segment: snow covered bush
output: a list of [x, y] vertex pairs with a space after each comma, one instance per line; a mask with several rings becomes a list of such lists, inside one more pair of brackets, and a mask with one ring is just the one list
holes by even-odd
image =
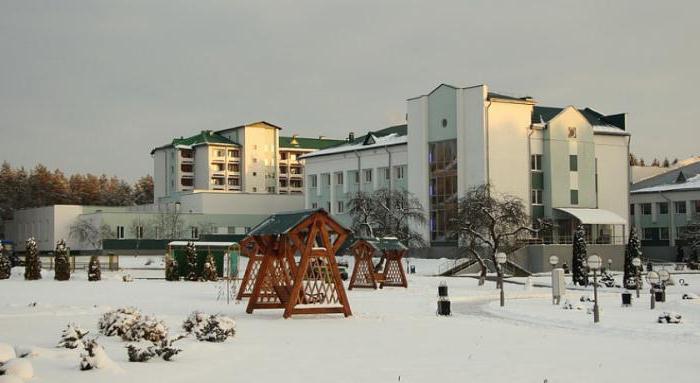
[[10, 258], [7, 250], [5, 250], [4, 246], [0, 245], [0, 280], [10, 278], [11, 274], [12, 262]]
[[0, 375], [0, 383], [24, 383], [24, 380], [16, 376], [12, 375]]
[[187, 335], [181, 335], [175, 338], [170, 338], [164, 339], [158, 342], [152, 342], [152, 345], [144, 347], [132, 344], [126, 346], [129, 360], [131, 362], [146, 362], [156, 356], [160, 357], [166, 361], [170, 361], [176, 355], [183, 350], [173, 347], [174, 342], [185, 337]]
[[154, 317], [146, 316], [140, 318], [121, 335], [122, 339], [126, 341], [135, 341], [146, 340], [152, 342], [158, 342], [167, 338], [168, 332], [167, 325], [162, 321]]
[[166, 254], [165, 259], [165, 279], [168, 281], [179, 281], [180, 277], [178, 268], [178, 264], [176, 260], [172, 258], [169, 254]]
[[0, 343], [0, 364], [4, 363], [16, 357], [15, 348], [10, 345], [6, 343]]
[[217, 281], [218, 277], [217, 273], [216, 266], [213, 256], [209, 254], [206, 259], [203, 269], [201, 279], [204, 281]]
[[104, 313], [98, 322], [99, 332], [107, 336], [124, 336], [142, 317], [142, 313], [137, 309], [133, 307], [124, 307]]
[[101, 269], [99, 261], [97, 256], [91, 256], [88, 267], [88, 280], [91, 281], [100, 281], [101, 279]]
[[195, 311], [183, 322], [183, 328], [187, 333], [194, 334], [198, 341], [219, 342], [223, 342], [229, 337], [235, 336], [235, 321], [231, 318], [220, 314], [210, 315], [201, 312]]
[[682, 318], [681, 314], [674, 312], [664, 312], [660, 315], [659, 315], [657, 320], [659, 324], [660, 323], [677, 324], [681, 323]]
[[23, 380], [28, 380], [32, 378], [34, 374], [33, 368], [31, 364], [28, 360], [24, 359], [11, 359], [5, 363], [0, 366], [0, 375], [8, 375], [15, 376]]
[[64, 240], [62, 239], [58, 241], [55, 250], [54, 262], [55, 274], [54, 280], [64, 281], [70, 279], [70, 265], [67, 253], [67, 248]]
[[82, 329], [72, 323], [69, 323], [62, 333], [61, 338], [57, 346], [62, 348], [75, 349], [83, 346], [82, 338], [90, 332]]
[[96, 341], [94, 338], [86, 342], [84, 346], [85, 353], [81, 354], [80, 370], [85, 371], [85, 370], [98, 369], [110, 367], [113, 363], [104, 350]]
[[122, 276], [122, 281], [125, 282], [133, 282], [134, 280], [133, 276], [130, 274], [126, 274]]
[[37, 244], [33, 237], [31, 237], [26, 241], [25, 246], [25, 276], [24, 274], [26, 280], [36, 280], [41, 279], [41, 262], [38, 256]]
[[583, 225], [579, 225], [576, 230], [573, 241], [572, 273], [572, 279], [575, 284], [582, 286], [588, 286], [588, 274], [585, 265], [587, 258], [587, 246], [585, 236], [585, 230]]

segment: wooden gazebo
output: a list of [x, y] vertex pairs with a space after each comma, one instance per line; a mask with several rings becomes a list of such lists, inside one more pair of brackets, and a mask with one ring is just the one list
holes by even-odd
[[[384, 238], [360, 238], [350, 247], [355, 257], [355, 263], [349, 285], [349, 289], [358, 288], [371, 288], [376, 289], [378, 282], [380, 287], [389, 286], [407, 287], [407, 278], [401, 261], [407, 252], [407, 248], [397, 239], [392, 237]], [[380, 265], [383, 263], [383, 267], [381, 271], [375, 273], [375, 267], [373, 263], [373, 254], [381, 252]]]
[[248, 236], [240, 242], [240, 255], [247, 258], [248, 262], [243, 276], [242, 281], [236, 296], [236, 300], [240, 300], [251, 296], [256, 278], [264, 256], [260, 253], [260, 249], [253, 237]]
[[[288, 318], [295, 314], [317, 314], [340, 313], [350, 317], [351, 309], [342, 282], [335, 255], [347, 237], [348, 231], [334, 220], [322, 209], [281, 213], [272, 215], [250, 231], [248, 235], [255, 242], [262, 257], [262, 261], [255, 277], [246, 312], [250, 314], [256, 309], [284, 309], [283, 317]], [[299, 256], [299, 265], [295, 261], [295, 256]], [[254, 278], [249, 274], [248, 279]]]

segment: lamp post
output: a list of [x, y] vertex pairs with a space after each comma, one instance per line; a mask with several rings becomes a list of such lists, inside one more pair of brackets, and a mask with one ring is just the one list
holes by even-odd
[[599, 323], [599, 309], [598, 305], [597, 284], [597, 272], [602, 265], [602, 258], [595, 254], [588, 257], [587, 261], [587, 265], [589, 269], [593, 270], [594, 284], [593, 282], [594, 290], [594, 323]]
[[559, 258], [555, 255], [553, 255], [549, 257], [549, 262], [552, 267], [552, 271], [555, 268], [559, 261]]
[[610, 257], [610, 260], [609, 258], [607, 262], [608, 264], [608, 272], [611, 272], [613, 263], [613, 261]]
[[658, 271], [658, 273], [660, 280], [662, 292], [662, 302], [665, 302], [665, 288], [666, 284], [670, 278], [670, 274], [667, 270], [663, 269]]
[[647, 281], [650, 285], [650, 309], [654, 310], [655, 306], [655, 301], [654, 286], [660, 282], [660, 277], [658, 273], [654, 271], [649, 271], [646, 276]]
[[495, 257], [498, 266], [498, 282], [500, 286], [500, 306], [503, 307], [505, 302], [504, 292], [503, 279], [503, 266], [506, 262], [507, 258], [506, 254], [502, 252], [498, 252]]
[[635, 268], [635, 279], [636, 293], [636, 297], [639, 298], [640, 296], [640, 286], [641, 282], [640, 275], [640, 268], [642, 264], [640, 257], [636, 257], [632, 259], [632, 264]]

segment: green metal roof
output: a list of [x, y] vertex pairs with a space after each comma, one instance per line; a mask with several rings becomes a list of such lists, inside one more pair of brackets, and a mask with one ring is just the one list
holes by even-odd
[[366, 140], [369, 135], [372, 135], [377, 138], [386, 136], [392, 134], [396, 134], [399, 136], [407, 136], [407, 127], [406, 123], [401, 125], [397, 125], [389, 127], [376, 131], [371, 131], [364, 135], [356, 138], [348, 144], [362, 143]]
[[[346, 143], [346, 140], [328, 139], [313, 138], [301, 137], [297, 137], [279, 136], [279, 148], [284, 148], [315, 149], [316, 150], [324, 149]], [[294, 139], [297, 143], [291, 143]]]
[[[624, 114], [604, 115], [590, 108], [578, 109], [578, 110], [587, 120], [590, 124], [595, 126], [604, 125], [611, 125], [624, 130], [625, 128], [625, 119]], [[559, 114], [564, 108], [554, 107], [534, 106], [533, 110], [531, 122], [534, 123], [548, 122]]]
[[405, 250], [408, 248], [402, 244], [397, 238], [391, 237], [386, 237], [384, 238], [365, 238], [364, 240], [376, 249], [381, 251], [386, 250]]
[[316, 212], [322, 212], [326, 214], [324, 209], [311, 209], [307, 210], [302, 210], [278, 213], [271, 215], [256, 226], [247, 235], [254, 236], [275, 235], [288, 233], [291, 229]]
[[184, 146], [194, 146], [204, 144], [223, 144], [240, 146], [239, 144], [215, 132], [209, 130], [205, 130], [197, 134], [186, 138], [182, 137], [173, 139], [171, 143], [156, 148], [151, 151], [151, 155], [158, 149], [173, 147], [181, 145]]

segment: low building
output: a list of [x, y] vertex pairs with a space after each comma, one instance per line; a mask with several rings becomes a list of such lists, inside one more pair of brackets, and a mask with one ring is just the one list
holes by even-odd
[[654, 260], [671, 261], [682, 261], [684, 257], [688, 256], [690, 251], [681, 239], [684, 228], [688, 223], [700, 220], [700, 158], [694, 158], [678, 162], [682, 165], [669, 169], [665, 172], [642, 180], [632, 185], [630, 195], [630, 220], [638, 229], [642, 244], [644, 256]]

